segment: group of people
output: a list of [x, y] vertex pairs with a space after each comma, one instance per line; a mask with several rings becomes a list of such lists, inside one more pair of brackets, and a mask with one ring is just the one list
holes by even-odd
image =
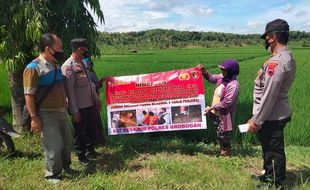
[[[71, 130], [67, 123], [67, 107], [71, 117], [74, 130], [74, 149], [77, 155], [79, 162], [83, 164], [88, 164], [90, 159], [94, 159], [100, 155], [95, 150], [95, 145], [104, 145], [103, 129], [100, 115], [101, 107], [101, 103], [99, 97], [99, 89], [102, 85], [102, 80], [98, 80], [96, 73], [92, 70], [93, 65], [90, 58], [90, 49], [86, 40], [82, 38], [73, 39], [71, 42], [72, 48], [72, 54], [63, 64], [65, 58], [61, 39], [55, 33], [47, 33], [42, 35], [39, 46], [40, 51], [40, 55], [26, 66], [23, 75], [23, 82], [26, 105], [31, 118], [31, 130], [36, 133], [42, 132], [43, 145], [46, 159], [46, 167], [45, 178], [51, 182], [56, 183], [60, 181], [59, 177], [62, 171], [70, 173], [75, 172], [70, 166], [71, 162], [71, 155], [72, 139]], [[63, 63], [60, 68], [59, 63]]]
[[142, 111], [143, 117], [140, 125], [167, 125], [171, 123], [170, 120], [170, 116], [168, 112], [167, 114], [167, 109], [165, 108], [161, 108], [158, 115], [156, 114], [152, 111], [148, 112], [148, 113], [144, 110]]
[[[93, 145], [103, 143], [102, 128], [100, 117], [101, 106], [98, 89], [102, 84], [102, 80], [98, 80], [92, 68], [89, 55], [89, 47], [85, 39], [72, 39], [72, 55], [62, 64], [61, 69], [57, 63], [64, 59], [64, 55], [61, 40], [56, 34], [47, 33], [43, 35], [40, 42], [40, 56], [28, 64], [24, 72], [24, 90], [27, 107], [31, 116], [31, 129], [35, 132], [42, 132], [46, 161], [46, 171], [45, 178], [57, 180], [62, 170], [70, 171], [71, 159], [70, 155], [71, 133], [66, 121], [66, 114], [67, 102], [69, 106], [69, 111], [72, 116], [72, 123], [74, 127], [74, 148], [80, 162], [89, 163], [89, 156], [97, 156]], [[293, 81], [296, 68], [296, 64], [291, 52], [287, 46], [289, 35], [289, 26], [287, 22], [279, 18], [266, 24], [265, 33], [261, 36], [265, 41], [266, 47], [273, 55], [262, 65], [255, 80], [253, 96], [253, 116], [248, 122], [250, 133], [258, 133], [262, 145], [264, 165], [263, 163], [264, 174], [256, 177], [263, 182], [267, 182], [272, 178], [276, 186], [280, 186], [285, 177], [286, 170], [285, 159], [283, 130], [291, 115], [288, 99], [288, 93]], [[231, 156], [231, 141], [229, 135], [233, 128], [239, 92], [239, 84], [237, 78], [239, 71], [239, 63], [233, 59], [227, 59], [219, 67], [223, 74], [213, 75], [201, 65], [196, 66], [201, 70], [204, 78], [215, 85], [215, 89], [212, 104], [205, 109], [205, 114], [211, 118], [217, 130], [217, 136], [222, 156]], [[162, 107], [160, 117], [152, 112], [143, 111], [143, 125], [163, 124], [158, 121], [168, 122], [166, 109]], [[41, 96], [45, 96], [40, 106], [35, 105]], [[126, 118], [133, 117], [127, 113]], [[46, 90], [48, 93], [45, 97]]]
[[[284, 147], [284, 138], [283, 131], [286, 124], [291, 118], [291, 109], [289, 105], [288, 93], [294, 79], [296, 68], [296, 63], [290, 50], [287, 45], [289, 37], [289, 25], [285, 20], [277, 19], [268, 23], [265, 28], [265, 33], [260, 37], [265, 40], [265, 48], [272, 54], [261, 67], [254, 82], [253, 101], [253, 117], [247, 121], [249, 133], [258, 133], [262, 148], [263, 166], [263, 174], [258, 176], [252, 176], [264, 183], [273, 184], [277, 187], [281, 187], [283, 181], [286, 175], [286, 161]], [[219, 66], [223, 74], [214, 75], [208, 72], [202, 65], [196, 66], [201, 69], [204, 78], [210, 82], [215, 84], [215, 89], [212, 104], [206, 107], [205, 112], [212, 120], [217, 130], [217, 136], [221, 151], [220, 155], [227, 156], [231, 156], [231, 144], [229, 134], [232, 130], [239, 92], [239, 85], [237, 78], [239, 71], [239, 65], [237, 60], [229, 59]]]

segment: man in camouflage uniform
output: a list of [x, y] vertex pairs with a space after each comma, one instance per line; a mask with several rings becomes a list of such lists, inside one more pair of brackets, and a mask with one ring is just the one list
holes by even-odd
[[281, 186], [286, 174], [286, 161], [284, 147], [284, 138], [283, 131], [286, 124], [290, 119], [291, 113], [288, 97], [288, 93], [294, 79], [296, 64], [291, 52], [287, 46], [289, 35], [289, 25], [285, 20], [277, 19], [270, 22], [266, 25], [265, 32], [262, 36], [265, 41], [265, 47], [271, 51], [272, 55], [264, 64], [259, 71], [256, 79], [254, 88], [253, 117], [248, 121], [249, 127], [249, 132], [254, 133], [258, 132], [262, 147], [264, 164], [263, 165], [265, 172], [263, 175], [257, 177], [263, 182], [269, 182], [276, 185], [276, 187]]

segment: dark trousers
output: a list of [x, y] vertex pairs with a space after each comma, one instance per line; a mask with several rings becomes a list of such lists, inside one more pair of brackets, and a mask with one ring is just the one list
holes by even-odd
[[262, 124], [262, 127], [258, 134], [261, 142], [262, 150], [263, 154], [262, 155], [264, 163], [263, 162], [263, 167], [266, 172], [265, 173], [266, 177], [273, 179], [277, 183], [281, 183], [285, 179], [286, 171], [286, 160], [284, 148], [284, 136], [283, 131], [286, 124], [289, 119], [288, 120], [272, 121], [267, 121]]
[[81, 118], [81, 122], [77, 123], [73, 123], [74, 129], [74, 147], [75, 151], [78, 156], [84, 155], [88, 151], [93, 151], [94, 149], [94, 144], [93, 144], [91, 139], [91, 135], [90, 135], [93, 129], [96, 114], [96, 111], [94, 106], [90, 106], [92, 107], [82, 108], [84, 109], [79, 109], [79, 111]]

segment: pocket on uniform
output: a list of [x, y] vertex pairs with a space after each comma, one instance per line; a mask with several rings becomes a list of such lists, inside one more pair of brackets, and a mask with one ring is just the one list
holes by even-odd
[[77, 73], [78, 77], [77, 75], [77, 86], [80, 87], [86, 86], [88, 84], [88, 80], [86, 76], [84, 75], [86, 74], [81, 73]]

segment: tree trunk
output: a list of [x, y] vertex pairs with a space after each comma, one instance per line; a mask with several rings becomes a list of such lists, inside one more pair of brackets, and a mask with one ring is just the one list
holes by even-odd
[[22, 116], [22, 110], [25, 103], [23, 88], [23, 73], [14, 74], [10, 72], [9, 71], [8, 77], [9, 75], [9, 81], [11, 93], [12, 114], [13, 123], [13, 127], [19, 132], [21, 132], [23, 130], [22, 123], [22, 119], [21, 114]]

